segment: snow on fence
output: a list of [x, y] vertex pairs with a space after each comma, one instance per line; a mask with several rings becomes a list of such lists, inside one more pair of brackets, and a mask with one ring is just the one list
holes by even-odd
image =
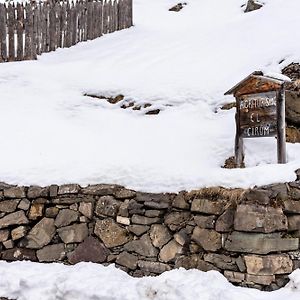
[[88, 1], [82, 0], [77, 2], [61, 1], [59, 2], [51, 1], [35, 3], [0, 4], [0, 62], [28, 60], [32, 59], [36, 59], [37, 55], [47, 52], [54, 51], [58, 48], [62, 48], [69, 47], [83, 41], [91, 40], [106, 34], [132, 26], [132, 0], [100, 1]]

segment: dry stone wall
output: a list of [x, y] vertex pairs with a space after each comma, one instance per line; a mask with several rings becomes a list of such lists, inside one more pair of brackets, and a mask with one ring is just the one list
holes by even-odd
[[6, 261], [27, 260], [42, 262], [63, 262], [69, 264], [75, 264], [82, 261], [90, 261], [103, 264], [115, 263], [116, 266], [134, 276], [156, 275], [174, 268], [182, 267], [188, 269], [194, 268], [205, 271], [214, 270], [221, 272], [234, 284], [268, 290], [278, 289], [287, 283], [289, 273], [300, 266], [299, 238], [300, 234], [300, 182], [298, 177], [298, 181], [261, 187], [250, 190], [214, 188], [208, 188], [190, 192], [181, 192], [177, 194], [157, 194], [137, 192], [120, 186], [103, 184], [82, 187], [76, 184], [43, 187], [33, 186], [28, 187], [12, 186], [4, 183], [0, 183], [0, 251], [1, 259]]

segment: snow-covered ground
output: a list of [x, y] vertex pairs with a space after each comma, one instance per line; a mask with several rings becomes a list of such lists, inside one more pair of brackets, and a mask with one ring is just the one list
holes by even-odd
[[[66, 49], [43, 55], [36, 61], [0, 64], [0, 121], [1, 135], [0, 158], [0, 181], [18, 184], [41, 184], [78, 182], [82, 184], [97, 183], [116, 183], [144, 191], [174, 191], [216, 185], [231, 187], [245, 187], [295, 179], [294, 170], [300, 167], [300, 145], [288, 144], [288, 165], [276, 165], [276, 143], [274, 138], [265, 138], [245, 141], [247, 169], [226, 170], [221, 168], [225, 160], [233, 154], [235, 128], [234, 121], [234, 109], [227, 111], [218, 110], [221, 104], [233, 101], [233, 97], [223, 96], [224, 92], [251, 72], [260, 69], [267, 72], [277, 72], [292, 61], [297, 62], [300, 58], [299, 18], [300, 0], [265, 0], [266, 5], [258, 11], [244, 14], [241, 6], [246, 0], [190, 0], [180, 13], [169, 12], [168, 8], [177, 3], [177, 0], [134, 0], [134, 28], [118, 32]], [[108, 96], [122, 94], [138, 103], [150, 103], [164, 109], [158, 116], [146, 116], [141, 112], [125, 110], [104, 101], [82, 96], [86, 91]]]
[[290, 276], [291, 281], [282, 289], [272, 292], [263, 292], [253, 289], [236, 287], [231, 284], [218, 272], [214, 271], [204, 272], [197, 270], [188, 270], [180, 269], [166, 272], [157, 277], [133, 278], [111, 265], [107, 267], [91, 263], [80, 263], [74, 266], [67, 266], [60, 264], [43, 264], [27, 262], [16, 262], [12, 263], [0, 262], [0, 296], [4, 296], [19, 300], [118, 300], [190, 300], [194, 299], [209, 300], [280, 300], [284, 299], [295, 300], [300, 299], [300, 269], [294, 271]]

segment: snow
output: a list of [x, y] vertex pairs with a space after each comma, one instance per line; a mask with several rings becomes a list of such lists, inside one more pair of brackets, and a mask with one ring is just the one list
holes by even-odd
[[236, 287], [229, 283], [223, 275], [216, 271], [203, 272], [195, 269], [191, 270], [178, 269], [166, 272], [159, 276], [153, 277], [134, 278], [119, 270], [112, 265], [105, 267], [101, 265], [90, 263], [80, 263], [74, 266], [68, 266], [61, 264], [46, 264], [27, 262], [0, 262], [0, 296], [21, 300], [92, 300], [190, 300], [194, 299], [209, 300], [280, 300], [285, 299], [298, 300], [300, 296], [300, 269], [294, 271], [290, 276], [291, 281], [285, 287], [273, 292], [263, 292], [253, 289]]
[[[36, 184], [41, 185], [76, 182], [83, 185], [95, 183], [115, 183], [139, 190], [158, 192], [188, 190], [205, 186], [243, 187], [295, 180], [295, 170], [300, 167], [299, 144], [287, 144], [288, 165], [276, 165], [276, 142], [274, 138], [245, 140], [246, 169], [229, 170], [221, 168], [227, 158], [233, 155], [235, 127], [234, 120], [234, 109], [222, 112], [219, 108], [222, 104], [234, 101], [233, 97], [222, 94], [256, 69], [268, 73], [279, 73], [282, 68], [292, 62], [298, 62], [300, 57], [300, 39], [296, 38], [295, 31], [300, 25], [299, 10], [300, 0], [266, 0], [264, 8], [247, 14], [243, 13], [244, 0], [189, 0], [187, 5], [178, 13], [167, 10], [179, 1], [171, 0], [134, 0], [134, 27], [65, 49], [40, 56], [37, 61], [0, 64], [0, 108], [1, 114], [0, 181], [16, 184]], [[150, 103], [164, 110], [158, 116], [146, 116], [141, 112], [122, 109], [116, 105], [82, 95], [87, 92], [107, 96], [125, 95], [125, 101], [133, 100], [138, 104]]]

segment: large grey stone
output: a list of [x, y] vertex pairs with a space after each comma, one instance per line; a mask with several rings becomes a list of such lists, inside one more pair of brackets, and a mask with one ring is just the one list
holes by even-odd
[[299, 230], [300, 228], [300, 215], [292, 215], [288, 217], [288, 230], [291, 231]]
[[235, 216], [234, 225], [234, 229], [239, 231], [256, 232], [269, 233], [277, 231], [282, 231], [287, 230], [288, 225], [287, 221], [287, 217], [283, 214], [282, 207], [275, 208], [270, 206], [254, 205], [256, 204], [249, 205], [241, 204], [243, 205], [238, 205]]
[[165, 245], [165, 244], [171, 240], [172, 236], [166, 226], [161, 224], [155, 224], [153, 225], [152, 225], [149, 233], [152, 241], [152, 243], [155, 247], [160, 248]]
[[150, 238], [148, 234], [144, 234], [140, 239], [136, 240], [134, 240], [126, 244], [125, 243], [124, 249], [130, 252], [134, 252], [143, 256], [148, 257], [156, 257], [158, 254], [158, 250], [153, 246]]
[[123, 244], [127, 243], [130, 239], [130, 237], [126, 229], [118, 225], [114, 220], [110, 219], [106, 219], [102, 220], [97, 220], [95, 227], [94, 233], [102, 240], [106, 247], [110, 248], [123, 245]]
[[65, 244], [72, 243], [81, 243], [88, 235], [88, 228], [86, 224], [84, 223], [80, 223], [82, 224], [75, 224], [57, 229], [59, 236]]
[[42, 197], [43, 198], [47, 198], [49, 193], [49, 188], [47, 187], [44, 188], [39, 186], [30, 186], [28, 189], [27, 193], [27, 197], [30, 199], [34, 199]]
[[12, 188], [5, 189], [4, 192], [4, 197], [7, 198], [25, 198], [26, 196], [26, 194], [25, 187], [10, 187]]
[[136, 224], [145, 225], [149, 225], [157, 223], [161, 223], [162, 219], [158, 217], [152, 218], [147, 217], [138, 215], [133, 215], [131, 219], [132, 223]]
[[18, 207], [19, 209], [27, 211], [30, 207], [31, 202], [27, 199], [23, 199], [19, 202]]
[[168, 262], [172, 261], [179, 255], [183, 253], [183, 247], [173, 239], [162, 248], [159, 255], [160, 260], [164, 262]]
[[136, 235], [136, 236], [140, 236], [147, 232], [150, 228], [149, 226], [139, 225], [131, 225], [129, 226], [128, 227], [128, 231], [129, 231]]
[[238, 271], [238, 268], [236, 262], [236, 258], [231, 257], [226, 255], [211, 253], [209, 253], [204, 255], [204, 261], [208, 262], [214, 265], [220, 269], [227, 270]]
[[36, 255], [34, 250], [30, 249], [20, 248], [15, 248], [7, 250], [6, 250], [2, 252], [2, 259], [4, 260], [11, 261], [24, 260], [37, 261]]
[[300, 214], [300, 201], [287, 200], [285, 201], [284, 202], [284, 211], [287, 213], [291, 213]]
[[58, 244], [50, 245], [46, 246], [39, 250], [37, 250], [37, 254], [36, 252], [37, 257], [40, 262], [49, 262], [62, 261], [64, 258], [66, 254], [65, 247], [65, 245], [61, 243], [62, 244]]
[[193, 212], [197, 212], [201, 213], [218, 215], [222, 214], [225, 208], [225, 202], [224, 200], [220, 200], [214, 201], [206, 199], [196, 199], [198, 198], [194, 199], [192, 203], [191, 210]]
[[232, 231], [234, 223], [235, 208], [229, 207], [230, 208], [226, 209], [222, 215], [220, 215], [216, 221], [215, 226], [215, 230], [219, 232], [228, 232]]
[[208, 251], [212, 251], [214, 252], [218, 250], [222, 247], [222, 238], [221, 234], [213, 230], [204, 229], [199, 227], [195, 227], [195, 228], [192, 235], [192, 240], [199, 244], [204, 250]]
[[157, 262], [147, 261], [143, 260], [139, 260], [137, 263], [139, 268], [143, 271], [145, 272], [149, 272], [157, 274], [160, 274], [166, 271], [172, 270], [170, 269], [172, 268], [168, 265], [163, 263]]
[[95, 210], [96, 215], [101, 216], [101, 215], [113, 217], [116, 217], [117, 214], [120, 206], [122, 203], [122, 202], [115, 200], [114, 197], [110, 196], [102, 196], [98, 201], [96, 205]]
[[261, 285], [268, 286], [273, 282], [275, 282], [276, 279], [274, 275], [259, 275], [245, 274], [245, 283], [250, 284], [257, 284]]
[[197, 254], [194, 254], [190, 256], [182, 256], [177, 258], [175, 264], [175, 268], [179, 268], [181, 267], [187, 269], [197, 269], [203, 271], [209, 271], [211, 270], [220, 271], [219, 269], [210, 263], [207, 262], [202, 259], [201, 260], [201, 255]]
[[122, 188], [122, 187], [117, 185], [103, 184], [98, 184], [94, 185], [90, 185], [82, 189], [81, 192], [82, 194], [93, 195], [101, 196], [108, 195], [114, 195], [114, 193]]
[[60, 210], [55, 220], [55, 223], [56, 227], [63, 227], [68, 225], [78, 220], [78, 216], [79, 216], [78, 212], [70, 209], [64, 209]]
[[70, 256], [68, 261], [72, 264], [75, 264], [79, 262], [88, 262], [101, 263], [105, 262], [110, 252], [109, 251], [99, 240], [91, 236], [89, 236], [80, 244]]
[[19, 202], [21, 201], [17, 199], [14, 200], [10, 200], [2, 201], [0, 203], [0, 212], [3, 212], [10, 213], [15, 211], [17, 207]]
[[93, 203], [91, 202], [80, 202], [79, 207], [79, 212], [85, 216], [86, 217], [90, 219], [93, 217]]
[[243, 202], [249, 204], [268, 205], [270, 202], [270, 196], [272, 195], [271, 186], [268, 186], [266, 190], [262, 189], [253, 189], [246, 191], [243, 198]]
[[273, 252], [290, 251], [298, 249], [299, 245], [299, 238], [281, 238], [279, 234], [275, 233], [271, 234], [248, 233], [238, 232], [234, 231], [233, 233], [228, 236], [225, 242], [224, 249], [228, 251], [237, 252], [248, 253], [263, 254], [267, 254]]
[[129, 253], [125, 251], [122, 251], [118, 256], [116, 260], [116, 263], [127, 268], [131, 270], [135, 270], [137, 268], [137, 264], [138, 258], [137, 256]]
[[190, 212], [184, 211], [180, 212], [172, 212], [166, 215], [164, 221], [164, 222], [171, 231], [177, 231], [181, 229], [186, 226], [189, 221], [190, 221], [192, 217]]
[[4, 230], [0, 230], [0, 242], [3, 242], [7, 240], [9, 236], [9, 232], [10, 234], [9, 230], [5, 229]]
[[194, 220], [197, 226], [201, 227], [199, 228], [214, 229], [216, 220], [216, 216], [214, 215], [206, 216], [208, 215], [196, 215], [195, 217], [194, 215]]
[[28, 224], [29, 222], [29, 221], [25, 215], [24, 211], [18, 211], [7, 215], [0, 219], [0, 229], [8, 227], [12, 225], [17, 225]]
[[176, 195], [172, 203], [172, 206], [179, 209], [188, 210], [190, 209], [190, 205], [185, 197], [186, 193], [185, 192], [181, 192], [177, 195]]
[[58, 195], [69, 194], [77, 194], [80, 190], [80, 186], [77, 184], [67, 184], [59, 186], [58, 191]]
[[135, 191], [123, 188], [119, 190], [116, 190], [114, 194], [115, 198], [120, 199], [130, 199], [135, 197], [136, 196], [136, 192]]
[[50, 218], [44, 218], [36, 224], [31, 230], [27, 236], [26, 236], [22, 242], [23, 245], [23, 242], [26, 248], [36, 249], [40, 249], [45, 246], [49, 244], [55, 234], [55, 229], [54, 220]]
[[295, 125], [300, 125], [300, 96], [299, 92], [287, 91], [286, 94], [286, 120]]
[[293, 268], [293, 263], [287, 254], [278, 254], [274, 255], [263, 256], [253, 255], [245, 255], [244, 258], [248, 274], [259, 275], [266, 275], [283, 274], [287, 274], [292, 272]]

